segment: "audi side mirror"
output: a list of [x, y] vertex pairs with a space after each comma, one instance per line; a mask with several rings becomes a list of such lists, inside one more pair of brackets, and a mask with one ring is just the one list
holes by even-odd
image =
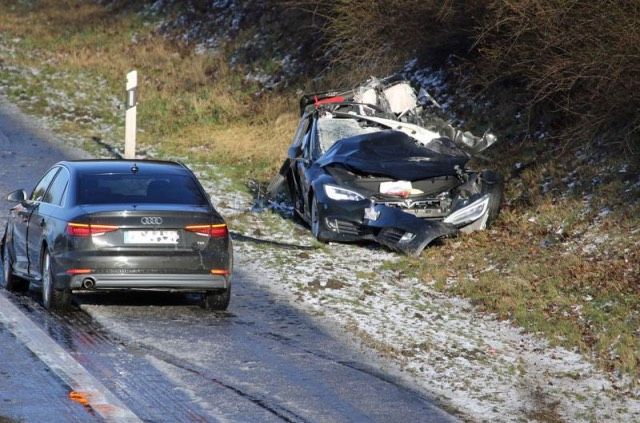
[[10, 193], [7, 197], [7, 201], [16, 203], [21, 202], [25, 202], [27, 199], [27, 194], [24, 189], [20, 189]]

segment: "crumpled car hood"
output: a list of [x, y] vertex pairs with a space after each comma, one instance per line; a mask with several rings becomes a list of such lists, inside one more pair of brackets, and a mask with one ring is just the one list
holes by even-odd
[[[412, 181], [432, 177], [456, 174], [456, 168], [463, 169], [469, 158], [464, 152], [455, 148], [448, 139], [440, 139], [441, 143], [434, 143], [435, 147], [431, 149], [417, 144], [415, 140], [403, 132], [392, 130], [386, 130], [378, 132], [347, 138], [338, 141], [321, 157], [317, 160], [316, 164], [322, 167], [339, 164], [357, 173], [370, 175], [385, 176], [400, 180]], [[451, 154], [446, 154], [436, 151], [438, 148]]]

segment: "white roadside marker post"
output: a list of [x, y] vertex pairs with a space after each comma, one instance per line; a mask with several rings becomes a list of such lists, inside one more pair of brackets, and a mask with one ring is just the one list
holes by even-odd
[[137, 71], [130, 71], [126, 77], [126, 88], [127, 96], [125, 118], [125, 142], [124, 159], [135, 159], [136, 143], [136, 130], [137, 108], [137, 99], [136, 95], [137, 83]]

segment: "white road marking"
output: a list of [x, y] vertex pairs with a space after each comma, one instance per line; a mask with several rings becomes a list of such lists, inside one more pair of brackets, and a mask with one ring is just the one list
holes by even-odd
[[30, 350], [73, 390], [84, 395], [92, 409], [107, 421], [128, 422], [140, 422], [142, 421], [99, 381], [94, 377], [68, 353], [34, 323], [7, 298], [4, 292], [0, 292], [0, 322], [9, 330]]

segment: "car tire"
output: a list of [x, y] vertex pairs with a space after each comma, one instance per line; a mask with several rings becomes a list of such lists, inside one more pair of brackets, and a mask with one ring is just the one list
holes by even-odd
[[51, 267], [51, 258], [49, 253], [45, 252], [43, 256], [42, 265], [42, 299], [44, 307], [49, 310], [64, 310], [69, 308], [71, 301], [71, 291], [68, 289], [59, 290], [55, 288], [55, 277]]
[[327, 238], [323, 234], [324, 231], [322, 222], [323, 218], [319, 209], [316, 197], [312, 195], [311, 202], [311, 219], [310, 223], [311, 229], [313, 235], [318, 241], [323, 242], [327, 242]]
[[4, 288], [10, 291], [27, 291], [29, 286], [29, 282], [14, 275], [12, 271], [12, 262], [10, 254], [8, 250], [8, 245], [6, 241], [3, 244], [3, 282]]
[[202, 307], [208, 310], [223, 311], [227, 309], [230, 302], [231, 293], [231, 289], [230, 287], [222, 291], [207, 291], [203, 293], [202, 300]]
[[489, 195], [489, 207], [487, 223], [487, 227], [490, 227], [494, 221], [498, 218], [503, 197], [503, 184], [501, 175], [497, 172], [489, 171], [487, 170], [482, 172], [481, 176], [482, 178], [482, 192]]

